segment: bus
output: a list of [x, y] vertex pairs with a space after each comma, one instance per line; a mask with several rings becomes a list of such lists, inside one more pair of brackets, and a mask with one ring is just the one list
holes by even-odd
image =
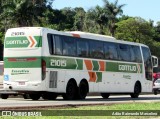
[[103, 98], [109, 98], [110, 94], [129, 94], [133, 98], [138, 98], [139, 94], [143, 92], [152, 92], [153, 78], [152, 74], [153, 66], [152, 62], [152, 58], [151, 53], [149, 47], [143, 44], [124, 41], [115, 39], [114, 37], [95, 34], [77, 31], [65, 32], [55, 30], [47, 28], [39, 27], [22, 27], [18, 28], [14, 28], [8, 29], [5, 36], [4, 45], [4, 80], [3, 85], [5, 90], [15, 91], [20, 94], [27, 95], [33, 100], [37, 100], [41, 97], [47, 100], [53, 100], [57, 98], [57, 96], [62, 95], [63, 99], [68, 100], [85, 99], [88, 93], [100, 93]]

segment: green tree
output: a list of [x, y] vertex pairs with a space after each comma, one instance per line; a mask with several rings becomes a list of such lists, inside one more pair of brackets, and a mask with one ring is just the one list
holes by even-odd
[[77, 7], [74, 9], [76, 14], [75, 13], [74, 20], [75, 18], [74, 24], [73, 30], [74, 28], [74, 30], [83, 31], [84, 27], [85, 14], [86, 14], [85, 10], [81, 7]]
[[150, 22], [148, 22], [141, 18], [130, 18], [126, 20], [122, 20], [122, 21], [117, 23], [116, 26], [117, 24], [116, 34], [116, 38], [121, 39], [128, 41], [139, 42], [143, 43], [147, 43], [147, 40], [152, 39], [152, 37], [153, 29], [149, 23]]
[[118, 15], [122, 15], [123, 11], [122, 8], [126, 5], [124, 4], [118, 5], [118, 0], [117, 0], [113, 3], [111, 3], [107, 0], [103, 0], [105, 5], [104, 6], [105, 10], [106, 8], [106, 13], [108, 17], [109, 21], [108, 27], [109, 25], [109, 30], [112, 36], [114, 36], [115, 35], [116, 25], [115, 26], [116, 20]]
[[97, 29], [99, 34], [106, 34], [104, 32], [104, 28], [108, 23], [108, 15], [107, 17], [103, 8], [99, 6], [96, 6], [94, 10], [93, 8], [93, 13], [92, 11], [94, 19], [91, 20], [95, 20], [96, 24], [100, 27]]
[[66, 30], [71, 31], [72, 30], [74, 26], [75, 16], [76, 14], [75, 10], [69, 7], [64, 7], [66, 8], [61, 9], [62, 15], [64, 16], [63, 23], [63, 29]]
[[33, 23], [37, 21], [38, 22], [40, 22], [39, 18], [38, 20], [40, 13], [41, 15], [42, 9], [42, 7], [44, 7], [43, 1], [41, 0], [42, 1], [34, 0], [7, 0], [3, 5], [3, 9], [4, 11], [1, 16], [1, 19], [5, 19], [7, 21], [11, 23], [9, 24], [15, 25], [20, 27], [23, 26], [33, 26]]

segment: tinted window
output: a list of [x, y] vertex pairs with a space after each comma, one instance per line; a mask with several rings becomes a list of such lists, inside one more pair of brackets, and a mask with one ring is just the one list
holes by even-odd
[[54, 44], [52, 34], [47, 34], [48, 42], [50, 55], [51, 54], [55, 53], [54, 52], [54, 46], [53, 42]]
[[104, 58], [103, 47], [103, 42], [94, 41], [90, 41], [90, 57], [95, 58]]
[[130, 48], [131, 62], [136, 62], [136, 55], [134, 51], [134, 46], [130, 46], [129, 48]]
[[144, 47], [142, 47], [143, 56], [144, 62], [145, 72], [147, 81], [148, 80], [152, 80], [152, 66], [151, 57], [150, 50], [148, 48]]
[[113, 43], [104, 43], [104, 49], [105, 55], [105, 59], [111, 59], [115, 60], [118, 59], [117, 46], [117, 44]]
[[136, 58], [136, 62], [141, 63], [142, 63], [142, 58], [140, 48], [139, 46], [134, 46], [132, 47]]
[[119, 49], [120, 59], [124, 61], [131, 61], [131, 57], [130, 52], [129, 45], [119, 44]]
[[71, 37], [63, 37], [63, 55], [74, 56], [76, 56], [76, 46], [75, 39]]
[[54, 38], [55, 40], [55, 54], [60, 55], [62, 55], [62, 36], [57, 36], [56, 34]]
[[82, 57], [88, 57], [89, 53], [89, 51], [88, 42], [85, 40], [81, 40], [80, 38], [77, 42], [77, 56]]

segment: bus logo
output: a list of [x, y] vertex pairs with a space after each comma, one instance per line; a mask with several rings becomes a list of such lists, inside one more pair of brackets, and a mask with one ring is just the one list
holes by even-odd
[[31, 48], [36, 46], [37, 44], [37, 43], [36, 39], [32, 36], [27, 36], [29, 37], [23, 36], [19, 37], [6, 37], [5, 44], [5, 48], [23, 48], [30, 47]]

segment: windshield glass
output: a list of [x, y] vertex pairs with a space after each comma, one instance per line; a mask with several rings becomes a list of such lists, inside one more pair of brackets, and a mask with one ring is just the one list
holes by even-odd
[[160, 72], [160, 67], [154, 67], [153, 69], [153, 73], [157, 73]]

